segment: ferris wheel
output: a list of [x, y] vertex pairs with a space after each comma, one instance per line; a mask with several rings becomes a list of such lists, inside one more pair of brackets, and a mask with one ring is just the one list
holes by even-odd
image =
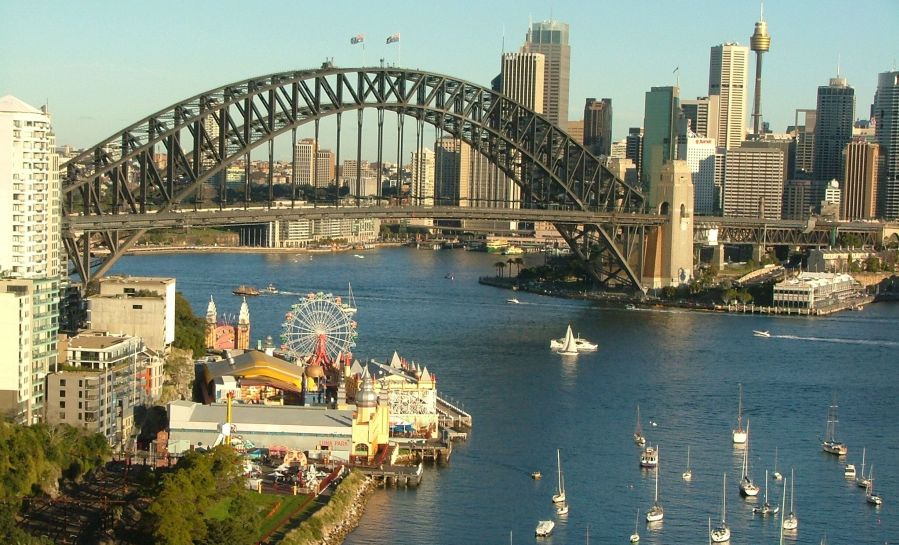
[[317, 292], [309, 294], [291, 307], [285, 317], [281, 337], [285, 350], [299, 361], [319, 352], [331, 361], [336, 361], [339, 355], [347, 352], [355, 346], [356, 332], [356, 324], [340, 298], [328, 293]]

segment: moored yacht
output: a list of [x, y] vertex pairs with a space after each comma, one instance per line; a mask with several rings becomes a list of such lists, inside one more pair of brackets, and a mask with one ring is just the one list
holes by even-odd
[[739, 386], [738, 409], [738, 427], [732, 431], [732, 440], [734, 444], [743, 444], [747, 442], [748, 432], [742, 428], [742, 385], [740, 382]]
[[712, 530], [710, 520], [709, 523], [709, 532], [710, 540], [715, 543], [722, 543], [728, 541], [730, 538], [731, 533], [726, 521], [726, 472], [723, 478], [722, 505], [722, 517], [721, 522]]
[[555, 524], [552, 520], [541, 520], [536, 527], [535, 532], [536, 537], [544, 537], [549, 536], [552, 532], [554, 528]]
[[749, 423], [747, 422], [747, 443], [743, 454], [742, 471], [741, 481], [739, 486], [741, 494], [746, 497], [752, 497], [757, 496], [759, 492], [759, 488], [752, 480], [749, 474], [749, 460], [748, 456], [749, 450], [748, 438], [749, 430]]
[[644, 468], [654, 468], [658, 466], [659, 458], [658, 446], [654, 447], [652, 445], [645, 447], [641, 454], [640, 462], [640, 466]]
[[835, 398], [829, 409], [826, 428], [825, 439], [822, 444], [822, 448], [826, 452], [840, 456], [845, 456], [848, 452], [848, 446], [836, 439], [836, 426], [838, 421], [837, 416], [837, 406]]

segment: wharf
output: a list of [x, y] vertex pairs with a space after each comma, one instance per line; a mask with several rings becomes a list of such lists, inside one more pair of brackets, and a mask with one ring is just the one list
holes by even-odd
[[805, 308], [778, 307], [770, 306], [762, 306], [751, 304], [742, 304], [716, 305], [714, 310], [735, 313], [782, 315], [813, 316], [824, 316], [846, 310], [862, 310], [865, 305], [873, 302], [875, 297], [866, 295], [852, 298], [811, 309]]
[[473, 419], [471, 415], [456, 405], [438, 396], [436, 406], [439, 417], [440, 425], [445, 428], [462, 429], [470, 429], [473, 424]]
[[356, 466], [353, 468], [370, 477], [383, 486], [416, 486], [421, 483], [423, 472], [423, 466], [421, 462], [416, 466], [408, 466], [386, 465], [378, 467], [372, 467]]

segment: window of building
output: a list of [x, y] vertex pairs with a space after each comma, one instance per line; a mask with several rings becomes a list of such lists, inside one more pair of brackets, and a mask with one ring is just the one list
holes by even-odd
[[59, 408], [64, 409], [66, 405], [64, 400], [61, 400], [59, 403]]
[[60, 390], [59, 392], [59, 396], [62, 397], [66, 397], [66, 391], [64, 390]]
[[133, 309], [138, 310], [139, 310], [143, 308], [141, 304], [136, 304], [132, 306]]

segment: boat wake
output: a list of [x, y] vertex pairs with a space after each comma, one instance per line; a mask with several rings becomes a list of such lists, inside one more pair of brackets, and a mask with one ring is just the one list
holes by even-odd
[[769, 337], [774, 338], [790, 340], [844, 344], [850, 344], [872, 346], [899, 347], [899, 342], [895, 341], [879, 340], [854, 339], [838, 338], [807, 337], [792, 335], [772, 335]]

